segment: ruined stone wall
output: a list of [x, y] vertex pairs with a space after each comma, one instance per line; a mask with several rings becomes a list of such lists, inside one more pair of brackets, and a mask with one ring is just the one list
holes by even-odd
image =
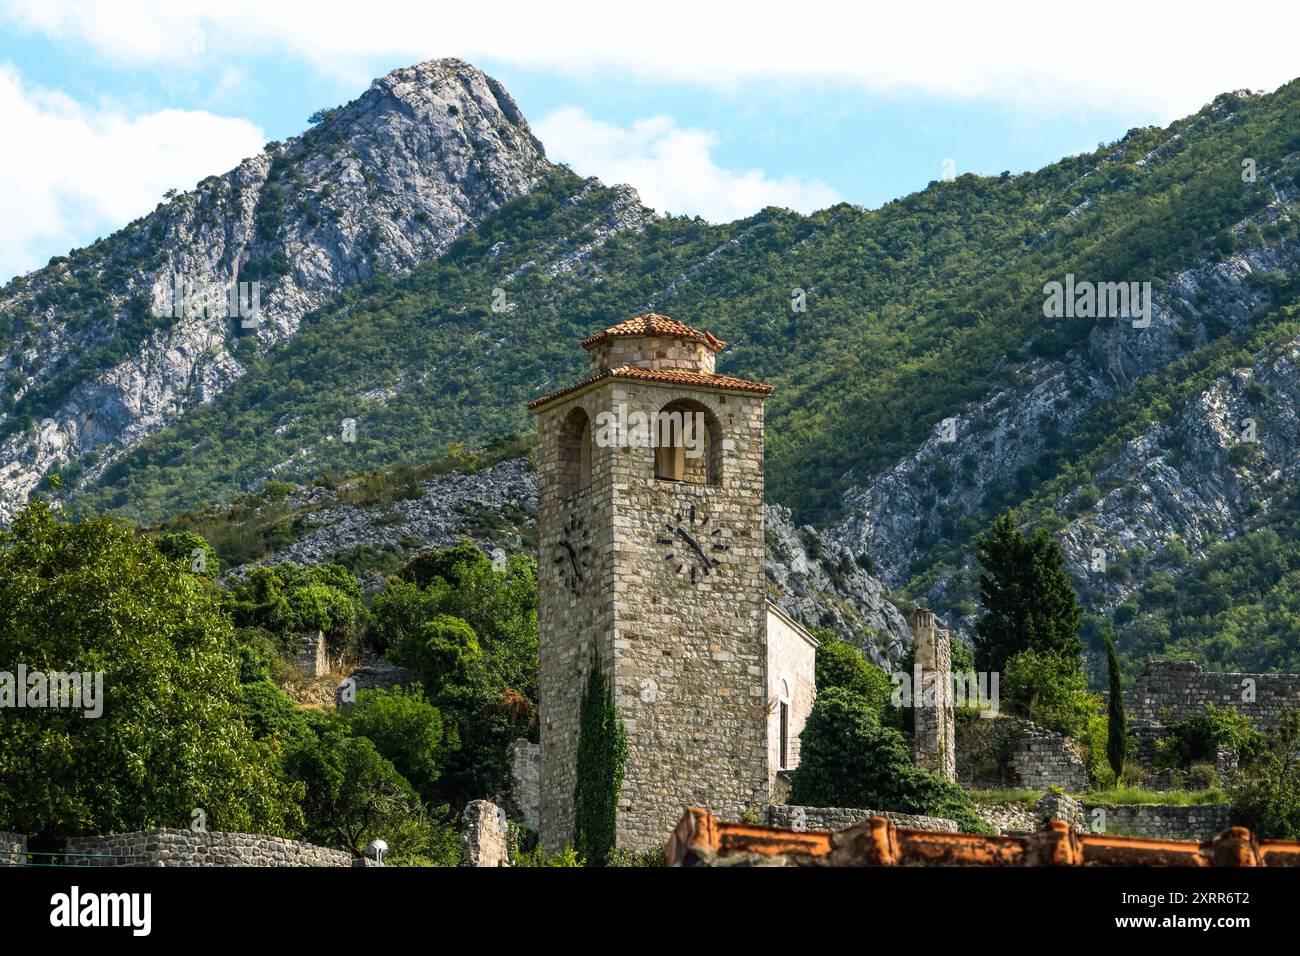
[[1232, 708], [1252, 718], [1256, 729], [1267, 730], [1275, 726], [1282, 710], [1300, 708], [1300, 674], [1255, 674], [1206, 671], [1197, 663], [1182, 661], [1152, 661], [1147, 663], [1143, 673], [1125, 693], [1125, 707], [1131, 722], [1170, 725], [1204, 713], [1208, 703], [1223, 708]]
[[159, 828], [151, 830], [105, 836], [91, 836], [70, 839], [67, 843], [68, 864], [80, 866], [163, 866], [167, 867], [208, 866], [302, 867], [307, 866], [345, 867], [356, 865], [350, 853], [275, 837], [240, 833]]
[[996, 718], [963, 718], [957, 725], [957, 755], [960, 783], [968, 788], [989, 789], [1002, 788], [1040, 790], [1058, 787], [1070, 792], [1081, 792], [1088, 788], [1089, 781], [1087, 771], [1075, 741], [1017, 717], [1001, 716]]
[[[768, 685], [768, 757], [769, 793], [774, 793], [778, 774], [783, 770], [791, 770], [799, 765], [800, 735], [810, 713], [815, 697], [815, 641], [774, 606], [769, 604], [766, 617]], [[787, 708], [787, 740], [785, 766], [781, 765], [781, 704]]]
[[780, 828], [802, 831], [812, 830], [839, 831], [860, 823], [872, 817], [883, 817], [889, 820], [896, 826], [911, 829], [944, 832], [959, 832], [955, 821], [943, 818], [858, 808], [831, 808], [778, 805], [774, 804], [767, 807], [767, 825]]
[[915, 662], [921, 685], [913, 688], [913, 761], [924, 770], [952, 781], [957, 777], [957, 764], [953, 702], [951, 698], [951, 650], [948, 632], [936, 628], [933, 612], [922, 608], [915, 608], [908, 619], [914, 638]]
[[1205, 841], [1231, 825], [1231, 806], [1225, 803], [1186, 806], [1142, 804], [1111, 806], [1101, 806], [1084, 803], [1089, 829], [1095, 828], [1097, 818], [1094, 811], [1100, 809], [1104, 814], [1102, 831], [1109, 834], [1161, 839]]
[[540, 825], [541, 751], [540, 745], [532, 743], [524, 739], [518, 739], [511, 744], [509, 755], [509, 769], [510, 791], [506, 809], [515, 818], [521, 821], [530, 829], [537, 833]]
[[461, 867], [509, 867], [509, 839], [504, 810], [492, 802], [484, 800], [476, 800], [468, 803], [463, 813], [464, 830], [462, 836], [464, 851]]
[[308, 676], [317, 677], [323, 676], [329, 672], [330, 664], [323, 632], [319, 631], [305, 633], [298, 635], [298, 661], [300, 666]]
[[5, 831], [0, 831], [0, 866], [18, 866], [26, 864], [27, 839], [26, 835]]
[[1075, 741], [1060, 734], [1041, 728], [1027, 721], [1021, 721], [1018, 735], [1012, 744], [1008, 767], [1011, 785], [1026, 790], [1046, 790], [1053, 787], [1058, 787], [1068, 792], [1081, 792], [1088, 788], [1089, 781], [1087, 769], [1080, 755]]
[[[628, 756], [618, 818], [618, 843], [639, 851], [661, 844], [688, 805], [706, 805], [723, 818], [736, 819], [766, 803], [768, 788], [763, 514], [762, 402], [748, 394], [617, 381], [605, 383], [539, 412], [539, 679], [542, 756], [541, 837], [546, 852], [556, 852], [571, 840], [578, 716], [583, 680], [594, 648], [611, 683], [628, 738]], [[591, 422], [618, 405], [650, 415], [679, 398], [698, 402], [711, 418], [721, 456], [721, 482], [716, 486], [656, 480], [653, 448], [592, 447], [590, 486], [563, 494], [571, 484], [573, 455], [561, 452], [566, 415], [581, 406]], [[566, 537], [590, 559], [575, 590], [562, 541]], [[680, 526], [719, 564], [704, 574], [701, 560], [676, 532]]]

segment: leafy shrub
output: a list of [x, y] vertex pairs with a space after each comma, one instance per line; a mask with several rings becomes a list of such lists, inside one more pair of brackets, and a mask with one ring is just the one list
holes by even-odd
[[911, 763], [909, 748], [900, 732], [880, 724], [879, 715], [865, 698], [839, 686], [820, 691], [801, 735], [800, 763], [793, 773], [789, 799], [792, 804], [831, 807], [856, 807], [937, 816], [955, 820], [964, 832], [992, 833], [993, 829], [976, 814], [967, 794], [960, 786], [923, 771]]

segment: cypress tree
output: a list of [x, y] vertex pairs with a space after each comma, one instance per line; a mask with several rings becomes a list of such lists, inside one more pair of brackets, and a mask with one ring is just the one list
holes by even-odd
[[597, 656], [593, 653], [580, 706], [574, 801], [574, 850], [590, 866], [607, 866], [615, 846], [617, 806], [627, 752], [625, 731], [618, 718], [611, 692]]
[[1114, 774], [1116, 787], [1118, 787], [1125, 760], [1127, 744], [1126, 727], [1126, 717], [1123, 704], [1120, 667], [1116, 650], [1110, 633], [1104, 635], [1108, 659], [1109, 683], [1107, 757]]

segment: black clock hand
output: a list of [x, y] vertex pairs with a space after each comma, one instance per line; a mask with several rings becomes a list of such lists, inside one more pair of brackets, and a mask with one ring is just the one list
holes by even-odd
[[695, 540], [690, 535], [680, 528], [676, 530], [677, 535], [685, 541], [696, 553], [700, 557], [702, 564], [706, 569], [709, 565], [709, 560]]
[[561, 542], [568, 553], [570, 563], [572, 567], [575, 576], [579, 581], [583, 578], [578, 568], [576, 560], [576, 552], [567, 540]]

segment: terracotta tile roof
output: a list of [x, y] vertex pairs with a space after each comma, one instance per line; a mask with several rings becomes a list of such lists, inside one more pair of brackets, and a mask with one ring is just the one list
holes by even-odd
[[529, 402], [528, 409], [534, 410], [556, 399], [580, 390], [599, 381], [614, 379], [657, 382], [744, 392], [761, 395], [769, 395], [773, 390], [773, 386], [715, 373], [703, 373], [684, 370], [650, 370], [624, 365], [609, 370], [566, 388]]
[[769, 827], [720, 822], [700, 806], [688, 809], [665, 847], [665, 864], [675, 866], [1118, 866], [1254, 867], [1259, 866], [1300, 866], [1300, 842], [1257, 839], [1244, 827], [1231, 827], [1204, 843], [1148, 839], [1080, 833], [1063, 821], [1053, 821], [1047, 829], [1025, 836], [988, 836], [902, 829], [882, 817], [873, 817], [846, 830], [797, 832]]
[[725, 343], [714, 337], [711, 333], [699, 331], [668, 317], [655, 313], [647, 312], [615, 325], [581, 341], [582, 347], [587, 348], [596, 343], [613, 337], [655, 337], [672, 338], [705, 343], [715, 352], [725, 349]]

